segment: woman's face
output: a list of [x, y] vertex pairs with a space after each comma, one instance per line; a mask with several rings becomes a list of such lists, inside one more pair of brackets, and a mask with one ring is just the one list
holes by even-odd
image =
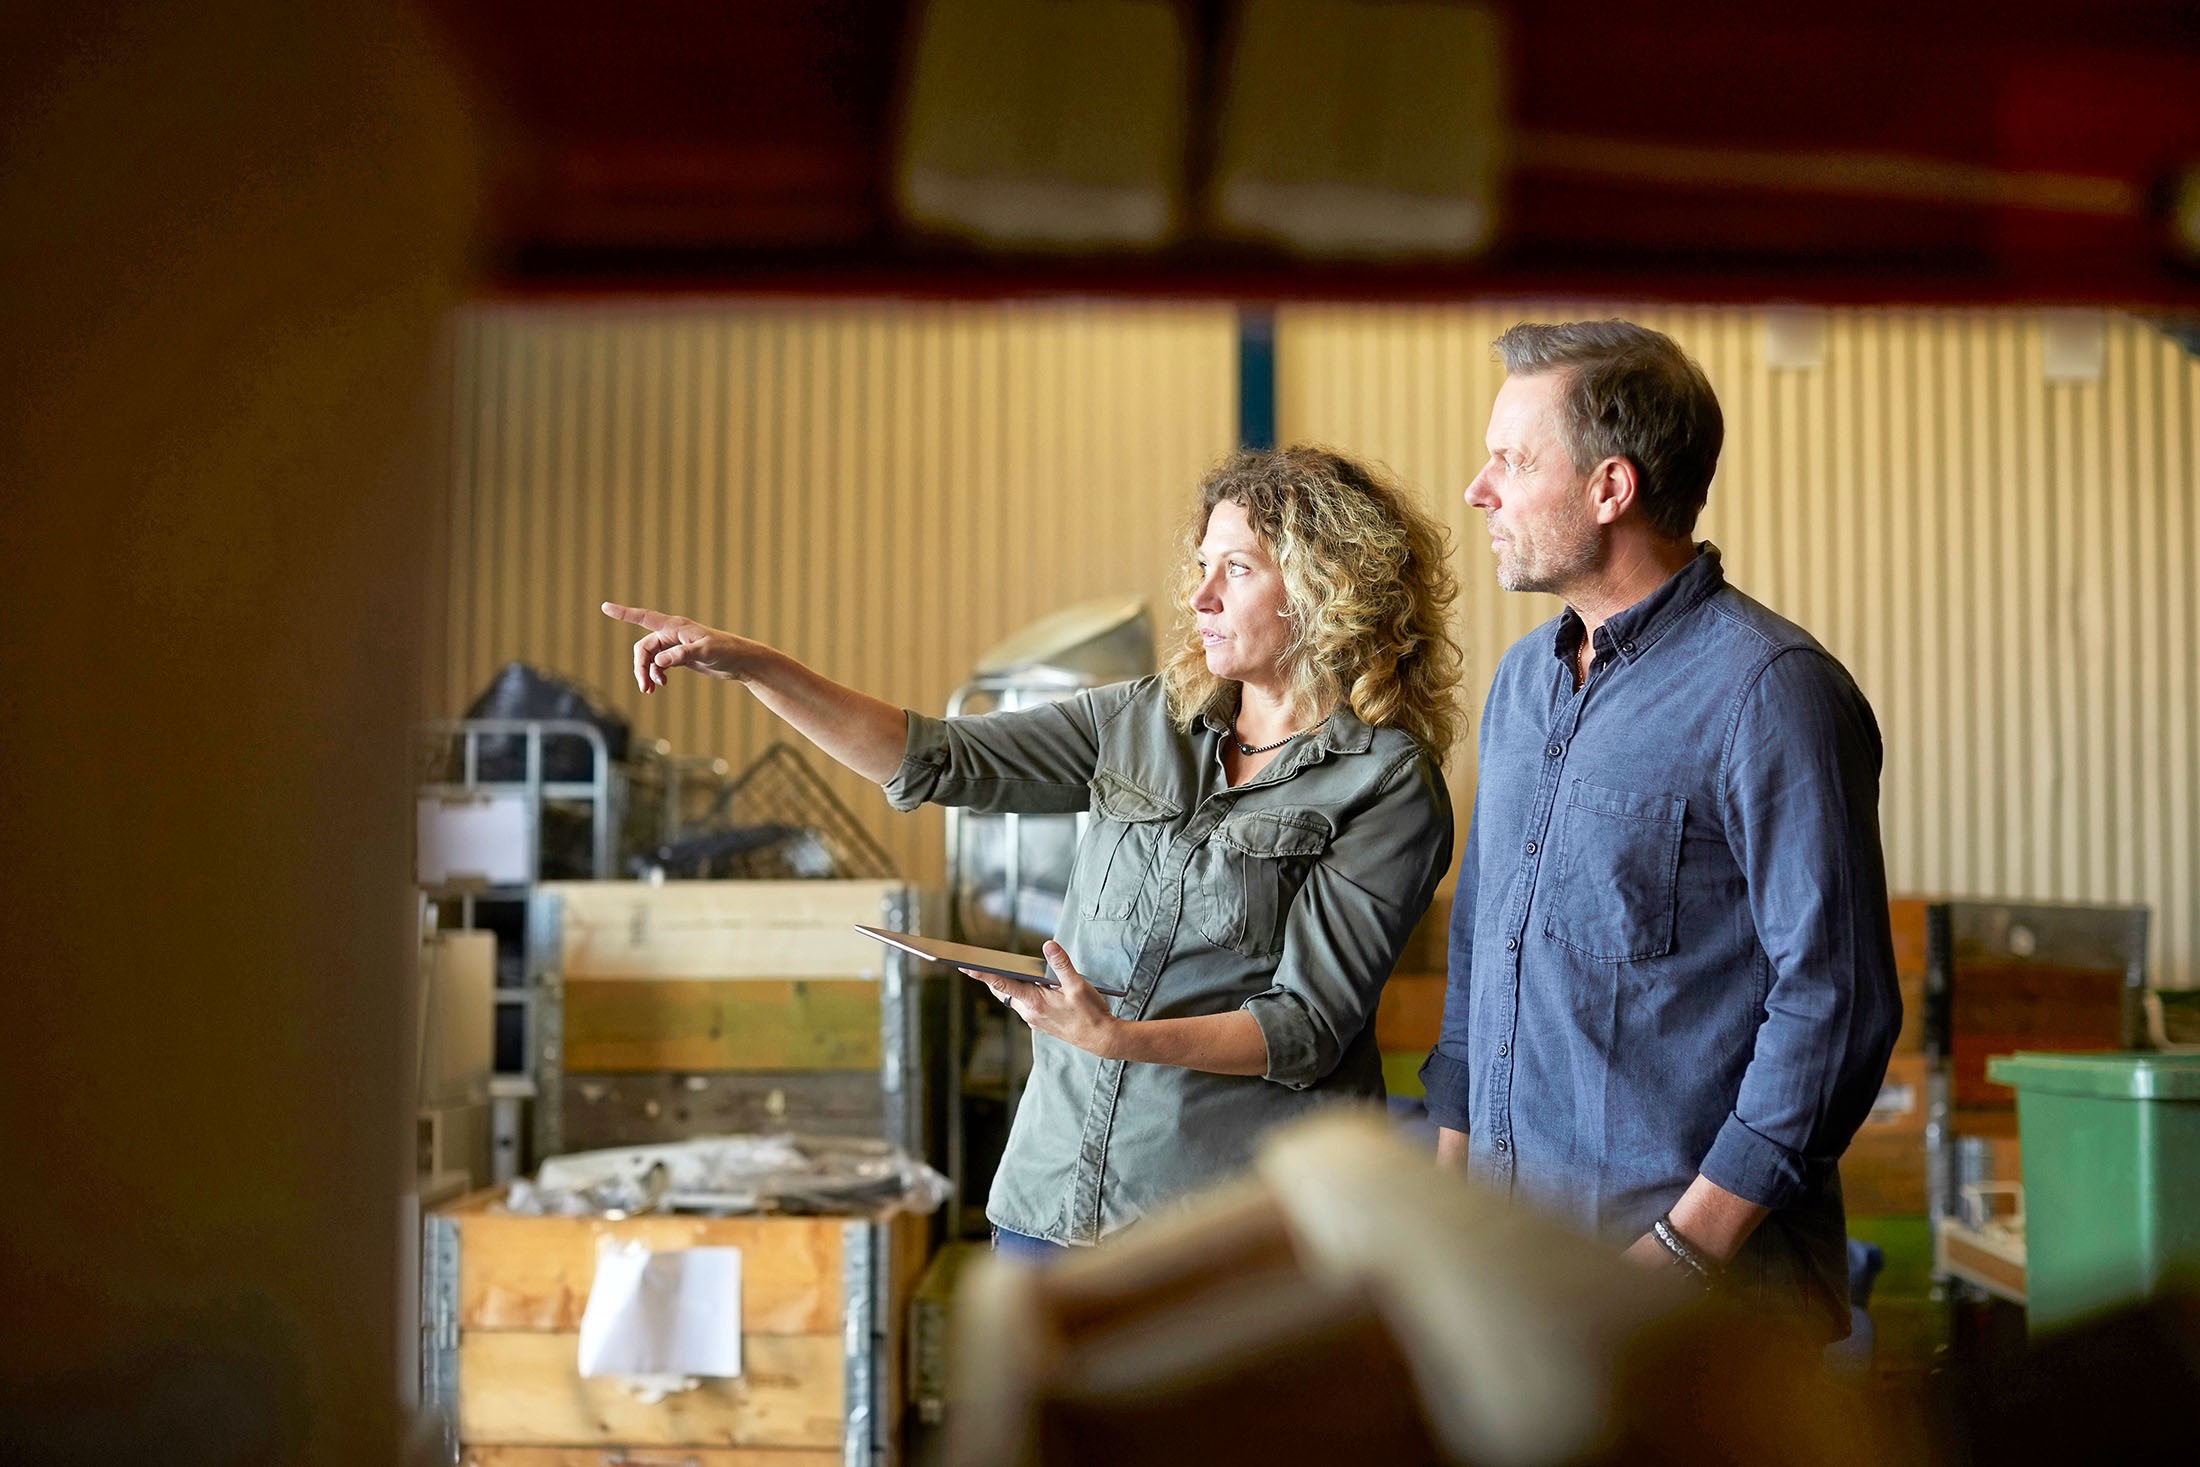
[[1200, 578], [1190, 600], [1210, 671], [1220, 678], [1281, 690], [1281, 655], [1291, 636], [1291, 624], [1284, 614], [1288, 598], [1281, 573], [1250, 524], [1243, 506], [1225, 500], [1213, 508], [1197, 554]]

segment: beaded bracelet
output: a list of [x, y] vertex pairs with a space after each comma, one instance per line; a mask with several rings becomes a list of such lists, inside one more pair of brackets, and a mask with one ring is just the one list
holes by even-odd
[[1717, 1267], [1700, 1252], [1679, 1235], [1670, 1225], [1669, 1214], [1658, 1218], [1652, 1225], [1652, 1234], [1694, 1280], [1708, 1288], [1715, 1282]]

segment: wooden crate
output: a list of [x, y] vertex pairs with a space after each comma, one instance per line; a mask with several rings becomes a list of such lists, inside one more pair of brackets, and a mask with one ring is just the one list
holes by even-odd
[[1879, 1097], [1839, 1163], [1845, 1208], [1851, 1216], [1923, 1216], [1927, 1209], [1927, 1157], [1925, 1127], [1931, 1091], [1924, 1041], [1928, 943], [1928, 902], [1923, 898], [1895, 897], [1888, 902], [1896, 975], [1902, 1010], [1900, 1030]]
[[1988, 1147], [1993, 1177], [2018, 1180], [2012, 1092], [1985, 1081], [1986, 1058], [2021, 1048], [2072, 1050], [2116, 1048], [2131, 1041], [2132, 997], [2143, 973], [2144, 920], [2130, 909], [2026, 906], [1991, 903], [1932, 903], [1920, 898], [1894, 898], [1889, 907], [1904, 1016], [1881, 1099], [1840, 1162], [1845, 1201], [1852, 1216], [1947, 1215], [1959, 1183], [1954, 1153], [1963, 1140]]
[[1447, 888], [1438, 891], [1410, 933], [1394, 967], [1397, 972], [1443, 973], [1447, 969], [1449, 930], [1453, 906], [1453, 892]]
[[[494, 1190], [466, 1198], [429, 1218], [423, 1274], [424, 1400], [443, 1427], [446, 1460], [486, 1467], [552, 1467], [557, 1464], [676, 1460], [714, 1467], [874, 1467], [898, 1461], [904, 1417], [905, 1321], [927, 1248], [927, 1218], [903, 1213], [883, 1222], [837, 1217], [533, 1217], [502, 1212]], [[607, 1239], [663, 1250], [728, 1245], [742, 1250], [743, 1375], [645, 1404], [614, 1381], [582, 1379], [577, 1366], [579, 1322], [592, 1286], [598, 1245]]]
[[1446, 974], [1440, 969], [1433, 972], [1394, 972], [1386, 983], [1380, 999], [1375, 1022], [1378, 1047], [1382, 1053], [1425, 1057], [1440, 1037], [1446, 989]]
[[1448, 928], [1452, 903], [1449, 891], [1440, 891], [1414, 927], [1381, 993], [1374, 1025], [1388, 1093], [1395, 1099], [1411, 1099], [1424, 1095], [1418, 1070], [1440, 1035], [1446, 981]]
[[1988, 1057], [2023, 1049], [2062, 1051], [2111, 1050], [2135, 1045], [2140, 1032], [2139, 995], [2145, 983], [2148, 914], [2144, 908], [1955, 902], [1933, 906], [1925, 1049], [1946, 1064], [1948, 1105], [1968, 1111], [2013, 1110], [2014, 1092], [1985, 1079]]
[[1928, 1094], [1926, 1057], [1920, 1053], [1897, 1053], [1892, 1057], [1877, 1101], [1839, 1162], [1844, 1204], [1850, 1214], [1873, 1216], [1922, 1215], [1926, 1210], [1927, 1159], [1925, 1133]]
[[924, 1155], [916, 964], [854, 931], [855, 924], [914, 931], [915, 893], [900, 883], [833, 881], [591, 882], [545, 884], [529, 904], [529, 944], [536, 997], [536, 1156], [750, 1129], [877, 1135]]
[[915, 1290], [908, 1319], [910, 1400], [919, 1422], [937, 1426], [945, 1421], [951, 1386], [951, 1348], [953, 1336], [953, 1312], [966, 1269], [987, 1255], [987, 1243], [974, 1240], [947, 1241], [933, 1256]]
[[1899, 1055], [1925, 1053], [1924, 1033], [1928, 955], [1928, 910], [1930, 905], [1924, 898], [1896, 897], [1888, 901], [1897, 980], [1902, 1009], [1901, 1024], [1894, 1052]]
[[2025, 904], [1966, 901], [1932, 904], [1927, 911], [1928, 970], [1922, 1045], [1927, 1058], [1926, 1213], [1937, 1235], [1942, 1223], [1962, 1216], [1961, 1190], [1966, 1173], [1980, 1172], [2000, 1180], [2020, 1180], [2013, 1091], [1985, 1079], [1988, 1057], [2021, 1049], [2063, 1051], [2131, 1048], [2140, 1033], [2139, 995], [2145, 987], [2148, 913], [2143, 907]]

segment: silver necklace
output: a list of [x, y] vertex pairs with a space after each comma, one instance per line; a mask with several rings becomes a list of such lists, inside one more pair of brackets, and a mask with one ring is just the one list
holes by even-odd
[[1314, 732], [1330, 721], [1326, 716], [1314, 724], [1288, 735], [1270, 744], [1255, 746], [1247, 743], [1237, 737], [1235, 729], [1231, 729], [1232, 740], [1240, 754], [1244, 756], [1252, 756], [1279, 748], [1301, 734]]

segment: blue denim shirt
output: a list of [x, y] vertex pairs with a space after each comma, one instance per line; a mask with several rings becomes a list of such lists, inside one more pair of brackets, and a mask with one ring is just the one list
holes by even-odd
[[1615, 1245], [1640, 1237], [1698, 1175], [1773, 1212], [1729, 1269], [1735, 1287], [1804, 1314], [1834, 1338], [1846, 1331], [1845, 1228], [1835, 1164], [1877, 1095], [1900, 1019], [1877, 816], [1881, 740], [1869, 705], [1841, 665], [1807, 634], [1727, 584], [1713, 546], [1654, 592], [1597, 630], [1590, 674], [1577, 690], [1571, 662], [1585, 625], [1570, 609], [1512, 646], [1497, 667], [1480, 728], [1478, 785], [1453, 908], [1444, 1028], [1422, 1071], [1434, 1120], [1469, 1135], [1470, 1174]]

